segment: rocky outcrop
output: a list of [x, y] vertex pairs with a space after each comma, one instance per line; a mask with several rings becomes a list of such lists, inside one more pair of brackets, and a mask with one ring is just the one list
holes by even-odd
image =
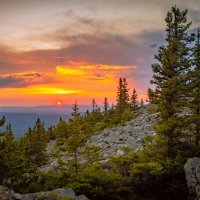
[[51, 191], [35, 193], [22, 194], [16, 193], [12, 190], [6, 187], [2, 186], [0, 186], [0, 200], [51, 200], [58, 200], [66, 198], [66, 200], [90, 200], [84, 195], [76, 196], [74, 190], [70, 188], [66, 189], [56, 189]]
[[184, 167], [184, 169], [186, 177], [187, 183], [190, 193], [190, 199], [193, 200], [200, 200], [200, 158], [196, 157], [188, 159]]
[[95, 145], [99, 146], [102, 150], [104, 159], [108, 158], [111, 155], [123, 155], [123, 150], [122, 152], [121, 147], [126, 146], [128, 146], [138, 151], [142, 148], [144, 139], [147, 135], [150, 135], [155, 136], [156, 134], [153, 128], [153, 127], [155, 123], [158, 118], [158, 113], [154, 113], [152, 114], [148, 112], [146, 108], [142, 109], [141, 108], [139, 114], [138, 112], [136, 118], [130, 121], [126, 122], [124, 126], [119, 126], [114, 128], [106, 129], [101, 132], [95, 134], [88, 142], [88, 144]]
[[[156, 122], [158, 118], [158, 113], [148, 113], [148, 106], [140, 109], [135, 113], [136, 117], [132, 120], [127, 122], [122, 126], [120, 126], [113, 128], [109, 128], [95, 134], [92, 137], [87, 143], [90, 145], [95, 145], [100, 147], [103, 154], [103, 161], [107, 160], [109, 156], [118, 156], [124, 154], [122, 147], [127, 146], [132, 148], [138, 151], [143, 147], [143, 143], [144, 139], [147, 135], [155, 136], [156, 134], [153, 127]], [[42, 171], [54, 170], [57, 165], [57, 158], [53, 156], [50, 156], [49, 162], [45, 165], [39, 168]], [[50, 155], [58, 154], [62, 154], [60, 150], [56, 147], [56, 140], [51, 140], [47, 147], [47, 153]], [[62, 159], [66, 162], [69, 158], [66, 155], [62, 155]]]

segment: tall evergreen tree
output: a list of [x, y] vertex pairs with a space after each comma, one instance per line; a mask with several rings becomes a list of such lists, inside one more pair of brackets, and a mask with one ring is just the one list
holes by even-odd
[[29, 169], [31, 171], [37, 169], [37, 167], [41, 166], [41, 165], [45, 164], [48, 159], [46, 151], [46, 147], [47, 145], [48, 139], [44, 125], [44, 123], [38, 118], [32, 130], [30, 127], [27, 132], [24, 137], [25, 138], [22, 138], [21, 142], [24, 147], [25, 154], [27, 165], [27, 169]]
[[131, 105], [134, 112], [137, 108], [138, 106], [138, 95], [136, 90], [134, 87], [133, 92], [131, 96]]
[[144, 107], [144, 101], [145, 100], [141, 99], [140, 104], [141, 107]]
[[177, 148], [181, 141], [180, 137], [182, 132], [180, 128], [183, 124], [178, 114], [183, 106], [184, 93], [187, 81], [186, 77], [191, 64], [189, 57], [190, 57], [190, 49], [188, 45], [191, 44], [192, 37], [187, 34], [187, 32], [191, 24], [192, 23], [187, 23], [187, 10], [181, 11], [174, 5], [168, 13], [165, 20], [167, 25], [166, 31], [167, 35], [166, 39], [167, 45], [160, 47], [158, 53], [155, 57], [158, 63], [151, 65], [154, 73], [152, 83], [156, 84], [156, 88], [159, 94], [158, 110], [160, 111], [160, 120], [157, 126], [157, 132], [167, 138], [168, 152], [168, 157], [174, 157], [177, 153]]
[[92, 112], [94, 113], [97, 107], [95, 99], [92, 99]]
[[127, 78], [120, 78], [119, 80], [119, 84], [117, 92], [117, 103], [116, 107], [118, 111], [119, 116], [121, 116], [125, 110], [126, 108], [130, 107], [130, 102], [129, 104], [130, 99], [129, 98], [128, 87], [127, 87], [128, 85], [126, 79]]
[[156, 97], [156, 91], [152, 90], [154, 89], [148, 88], [147, 94], [148, 98], [148, 101], [149, 103], [153, 103], [155, 101]]
[[195, 45], [193, 49], [193, 54], [194, 60], [191, 73], [190, 72], [191, 77], [190, 88], [192, 92], [191, 93], [190, 101], [189, 104], [190, 109], [191, 107], [192, 114], [190, 117], [192, 124], [193, 128], [192, 132], [194, 133], [195, 140], [195, 144], [198, 145], [200, 140], [200, 29], [198, 29], [196, 37], [196, 41]]
[[108, 110], [109, 105], [108, 102], [108, 98], [106, 96], [104, 99], [104, 113], [106, 114]]
[[77, 102], [77, 101], [73, 104], [72, 108], [73, 112], [71, 113], [73, 121], [74, 120], [76, 120], [80, 118], [80, 114], [79, 109]]
[[19, 182], [18, 182], [22, 175], [24, 171], [24, 159], [22, 150], [20, 144], [19, 146], [19, 141], [15, 140], [12, 130], [12, 128], [10, 124], [9, 123], [6, 127], [6, 131], [2, 132], [0, 139], [0, 184], [3, 184], [12, 187], [16, 186]]

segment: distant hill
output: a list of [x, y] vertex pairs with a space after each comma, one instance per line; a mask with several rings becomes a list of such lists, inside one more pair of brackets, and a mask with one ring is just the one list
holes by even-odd
[[[57, 124], [60, 118], [67, 120], [71, 117], [71, 111], [72, 113], [71, 105], [65, 105], [63, 106], [45, 106], [25, 107], [1, 107], [0, 110], [0, 117], [5, 116], [6, 118], [6, 124], [11, 123], [15, 136], [18, 137], [23, 136], [29, 127], [33, 127], [38, 117], [39, 118], [45, 123], [45, 127], [47, 128], [53, 125]], [[80, 105], [80, 112], [84, 113], [87, 109], [91, 109], [91, 106], [85, 105]]]

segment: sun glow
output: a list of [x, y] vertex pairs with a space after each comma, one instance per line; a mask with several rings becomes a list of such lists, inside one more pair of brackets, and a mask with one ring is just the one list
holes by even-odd
[[58, 106], [62, 105], [61, 101], [57, 101], [56, 104]]
[[40, 87], [36, 88], [32, 88], [27, 91], [27, 94], [76, 94], [80, 93], [80, 90], [69, 90], [60, 88], [48, 87]]

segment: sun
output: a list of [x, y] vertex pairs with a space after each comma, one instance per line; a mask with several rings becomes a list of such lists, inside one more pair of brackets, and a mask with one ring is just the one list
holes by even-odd
[[61, 101], [57, 101], [56, 104], [58, 106], [62, 105]]

